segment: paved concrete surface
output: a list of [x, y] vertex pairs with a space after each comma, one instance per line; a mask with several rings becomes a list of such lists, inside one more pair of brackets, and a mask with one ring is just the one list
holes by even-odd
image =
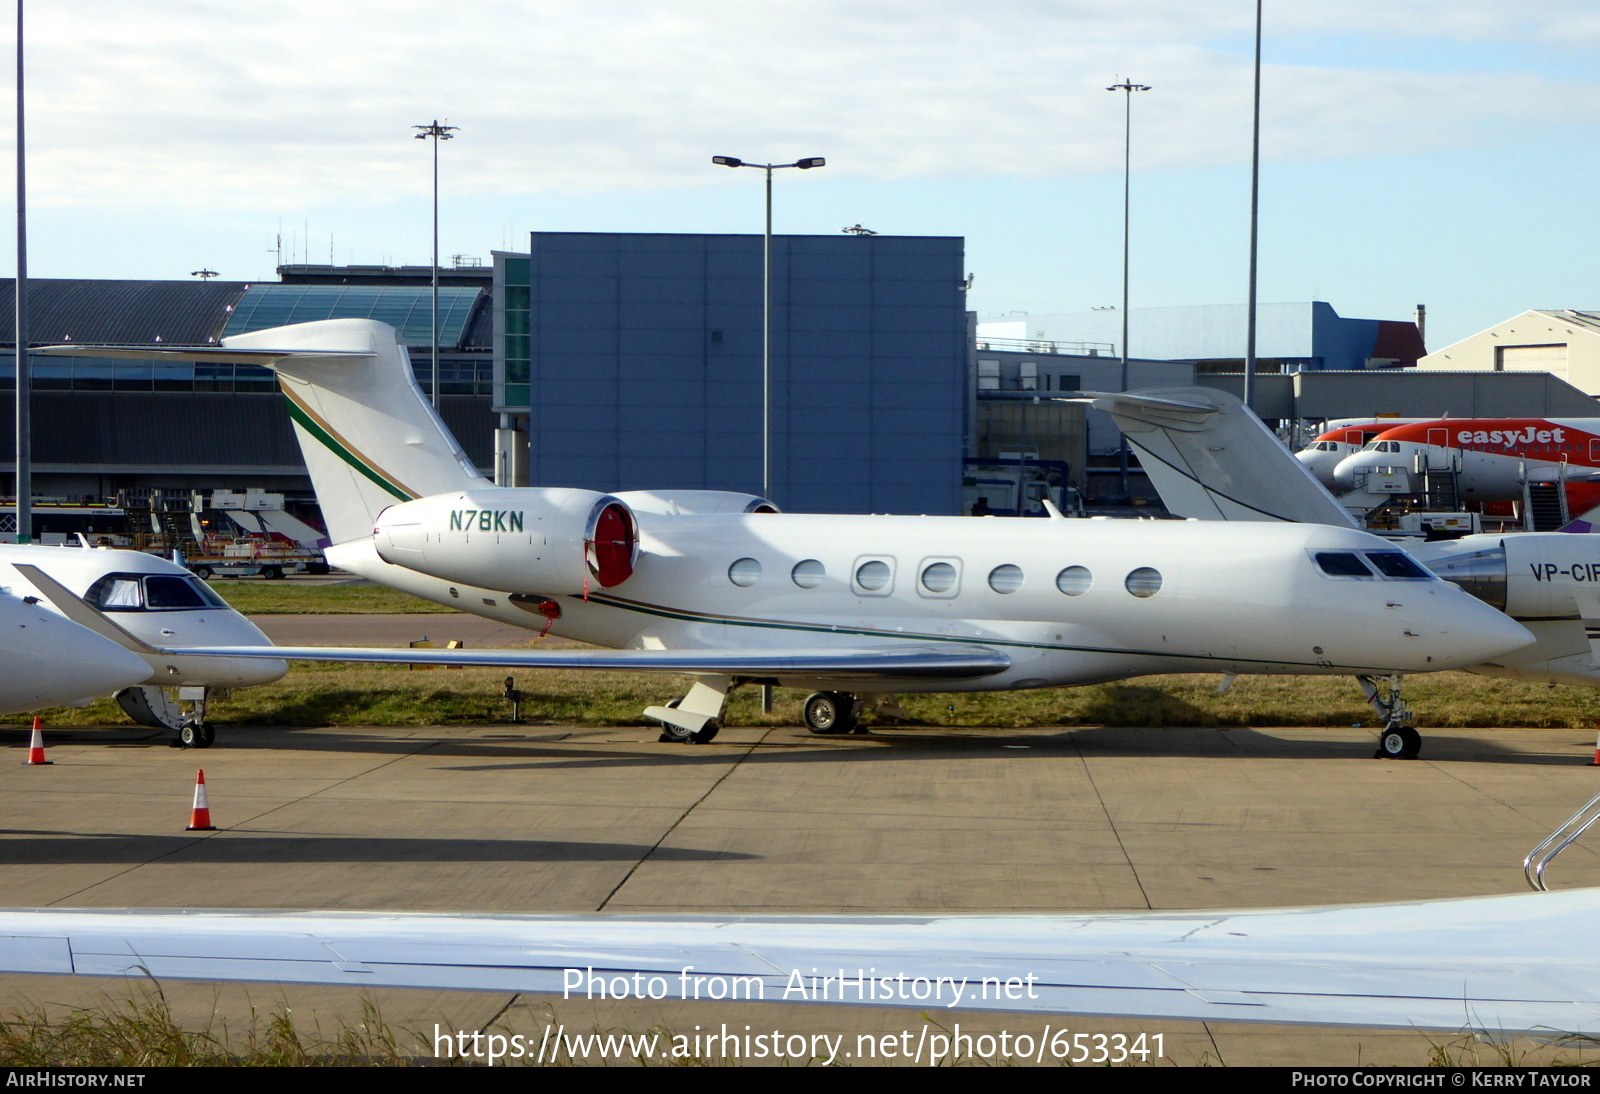
[[[0, 884], [8, 906], [250, 907], [554, 912], [633, 911], [885, 912], [1214, 908], [1458, 896], [1518, 891], [1524, 853], [1600, 787], [1589, 735], [1577, 730], [1428, 731], [1422, 761], [1374, 762], [1370, 734], [1356, 730], [892, 730], [834, 740], [791, 729], [728, 728], [711, 746], [662, 746], [644, 730], [488, 726], [413, 729], [224, 729], [211, 751], [181, 752], [146, 730], [49, 730], [51, 768], [0, 763]], [[573, 1030], [777, 1030], [787, 1033], [920, 1031], [925, 1020], [914, 1010], [562, 1000], [387, 990], [373, 996], [397, 1031], [476, 1030], [493, 1021], [536, 1039], [550, 1018]], [[1076, 1031], [1162, 1034], [1163, 1063], [1288, 1064], [1422, 1064], [1448, 1038], [1415, 1033], [1118, 1020], [1051, 1020]], [[362, 994], [352, 990], [164, 984], [184, 1020], [248, 1025], [249, 1008], [286, 1004], [305, 1023], [359, 1022]], [[130, 993], [121, 982], [0, 976], [0, 1012], [35, 1003], [78, 1005]], [[1574, 846], [1550, 871], [1557, 888], [1600, 883], [1600, 840]], [[1040, 1034], [1046, 1019], [944, 1011], [930, 1017], [962, 1030]], [[185, 833], [194, 768], [205, 766], [218, 834]], [[0, 729], [0, 742], [20, 761], [26, 733]]]

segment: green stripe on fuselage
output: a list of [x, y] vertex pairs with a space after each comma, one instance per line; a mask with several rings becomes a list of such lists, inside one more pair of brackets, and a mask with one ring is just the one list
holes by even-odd
[[302, 427], [330, 451], [386, 492], [402, 501], [413, 500], [412, 495], [396, 486], [358, 456], [336, 440], [291, 399], [286, 396], [291, 419]]
[[[992, 637], [970, 637], [924, 633], [889, 632], [825, 624], [811, 624], [788, 621], [770, 621], [705, 614], [592, 593], [586, 599], [601, 605], [682, 622], [720, 623], [732, 626], [809, 633], [839, 634], [914, 642], [931, 642], [1032, 649], [1054, 652], [1073, 652], [1235, 664], [1246, 663], [1311, 667], [1313, 663], [1285, 660], [1280, 661], [1151, 650], [1122, 649], [1047, 643]], [[1349, 667], [1332, 673], [1369, 672], [1374, 670]]]

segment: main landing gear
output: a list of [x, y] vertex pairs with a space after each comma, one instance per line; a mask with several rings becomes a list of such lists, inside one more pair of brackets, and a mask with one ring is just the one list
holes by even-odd
[[686, 695], [663, 706], [652, 706], [643, 711], [645, 715], [658, 721], [663, 729], [659, 741], [697, 744], [708, 743], [715, 738], [720, 730], [719, 720], [726, 696], [733, 682], [732, 678], [725, 676], [699, 676]]
[[[192, 748], [208, 748], [215, 742], [215, 730], [206, 720], [208, 689], [201, 687], [184, 687], [177, 689], [178, 698], [174, 699], [169, 690], [153, 686], [133, 686], [118, 692], [115, 697], [122, 710], [136, 723], [156, 728], [166, 728], [176, 732], [175, 747]], [[187, 702], [189, 710], [183, 710]]]
[[1414, 727], [1415, 713], [1405, 705], [1401, 693], [1402, 677], [1397, 674], [1381, 678], [1357, 676], [1369, 703], [1383, 721], [1377, 749], [1373, 758], [1402, 759], [1415, 759], [1419, 755], [1422, 739]]
[[867, 732], [859, 720], [859, 702], [855, 696], [849, 693], [823, 691], [811, 694], [803, 703], [803, 720], [810, 733], [820, 735], [838, 735]]

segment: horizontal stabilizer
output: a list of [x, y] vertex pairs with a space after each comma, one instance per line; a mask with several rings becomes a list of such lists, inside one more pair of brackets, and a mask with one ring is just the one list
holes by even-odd
[[189, 362], [222, 362], [255, 361], [265, 366], [292, 359], [304, 363], [363, 359], [373, 356], [372, 352], [350, 351], [318, 351], [228, 348], [224, 346], [85, 345], [66, 344], [39, 348], [33, 351], [33, 355]]
[[999, 651], [976, 645], [929, 646], [908, 645], [841, 649], [795, 650], [567, 650], [515, 649], [451, 650], [405, 648], [231, 647], [175, 648], [163, 652], [183, 656], [250, 657], [331, 662], [634, 671], [742, 676], [792, 676], [846, 679], [914, 678], [963, 679], [994, 675], [1010, 668], [1010, 659]]

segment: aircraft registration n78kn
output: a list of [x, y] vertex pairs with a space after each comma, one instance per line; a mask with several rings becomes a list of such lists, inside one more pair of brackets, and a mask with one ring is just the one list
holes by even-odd
[[[1481, 662], [1532, 642], [1526, 629], [1425, 570], [1383, 540], [1352, 528], [1210, 524], [1186, 522], [785, 514], [752, 495], [704, 491], [598, 492], [580, 489], [499, 487], [482, 478], [420, 392], [393, 327], [349, 318], [296, 325], [227, 338], [219, 348], [52, 346], [44, 354], [251, 360], [276, 370], [329, 529], [328, 562], [386, 585], [477, 614], [622, 651], [616, 654], [563, 651], [496, 654], [493, 664], [617, 664], [694, 674], [697, 682], [675, 705], [647, 709], [678, 740], [709, 740], [729, 688], [748, 681], [816, 689], [806, 704], [806, 723], [817, 733], [850, 729], [857, 694], [1040, 688], [1179, 672], [1351, 675], [1442, 670]], [[411, 652], [274, 648], [278, 658], [419, 660]], [[265, 650], [175, 648], [170, 652], [252, 657]]]

